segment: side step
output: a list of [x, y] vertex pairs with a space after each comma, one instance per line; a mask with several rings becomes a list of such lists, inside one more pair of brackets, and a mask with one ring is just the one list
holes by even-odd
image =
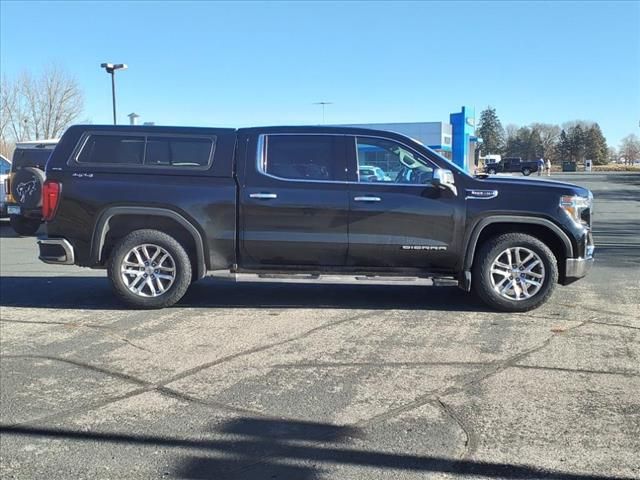
[[458, 281], [452, 278], [439, 277], [393, 276], [375, 275], [323, 274], [311, 273], [313, 274], [302, 273], [298, 274], [294, 273], [232, 273], [228, 271], [212, 271], [207, 275], [222, 280], [241, 282], [305, 283], [336, 284], [346, 283], [351, 284], [389, 285], [440, 286], [458, 286]]

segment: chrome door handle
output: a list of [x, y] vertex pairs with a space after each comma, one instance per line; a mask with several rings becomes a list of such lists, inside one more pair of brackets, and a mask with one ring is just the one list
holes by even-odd
[[249, 195], [250, 198], [261, 199], [275, 199], [278, 197], [277, 194], [273, 193], [253, 193]]
[[356, 196], [358, 197], [354, 197], [354, 201], [361, 202], [380, 202], [382, 198], [375, 196]]

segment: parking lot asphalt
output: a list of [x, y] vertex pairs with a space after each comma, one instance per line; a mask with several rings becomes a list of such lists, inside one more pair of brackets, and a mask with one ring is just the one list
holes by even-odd
[[7, 224], [0, 225], [0, 477], [4, 479], [123, 478], [254, 479], [564, 478], [571, 479], [640, 478], [640, 174], [577, 174], [552, 176], [591, 188], [595, 196], [595, 231], [597, 262], [589, 277], [570, 286], [560, 287], [547, 305], [526, 314], [495, 313], [454, 287], [429, 287], [415, 284], [363, 285], [354, 280], [337, 285], [241, 283], [209, 278], [196, 283], [176, 307], [158, 311], [132, 311], [117, 303], [103, 272], [72, 267], [48, 266], [38, 262], [33, 238], [15, 238]]

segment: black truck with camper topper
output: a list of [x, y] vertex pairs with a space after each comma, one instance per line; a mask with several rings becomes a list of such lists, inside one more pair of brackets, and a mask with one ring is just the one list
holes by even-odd
[[[593, 262], [594, 247], [591, 232], [592, 193], [582, 187], [558, 182], [493, 177], [475, 178], [421, 144], [396, 133], [348, 127], [270, 127], [235, 129], [143, 126], [78, 126], [68, 128], [48, 161], [42, 195], [42, 211], [48, 234], [39, 240], [39, 257], [43, 262], [105, 269], [117, 295], [126, 303], [137, 308], [162, 308], [178, 302], [191, 284], [215, 269], [243, 273], [378, 275], [384, 277], [399, 275], [455, 280], [463, 290], [473, 290], [491, 307], [506, 311], [527, 311], [547, 301], [558, 283], [565, 285], [586, 275]], [[363, 167], [382, 173], [362, 176]], [[525, 191], [529, 202], [519, 201]]]

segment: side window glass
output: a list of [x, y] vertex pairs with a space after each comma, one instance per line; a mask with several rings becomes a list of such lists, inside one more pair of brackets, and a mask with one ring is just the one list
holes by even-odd
[[299, 180], [331, 181], [343, 179], [344, 167], [340, 172], [342, 156], [339, 152], [339, 137], [328, 135], [267, 135], [266, 140], [266, 159], [261, 166], [264, 172], [281, 178]]
[[424, 185], [430, 183], [433, 177], [433, 168], [429, 162], [399, 144], [388, 140], [366, 137], [356, 137], [358, 169], [358, 182], [363, 183], [394, 183]]
[[91, 135], [85, 143], [76, 160], [80, 163], [105, 164], [119, 164], [142, 165], [144, 154], [145, 138], [141, 136], [96, 135]]
[[147, 148], [145, 160], [145, 165], [158, 165], [188, 167], [199, 167], [209, 165], [213, 145], [213, 141], [207, 138], [169, 137], [153, 137], [149, 136], [147, 140]]

